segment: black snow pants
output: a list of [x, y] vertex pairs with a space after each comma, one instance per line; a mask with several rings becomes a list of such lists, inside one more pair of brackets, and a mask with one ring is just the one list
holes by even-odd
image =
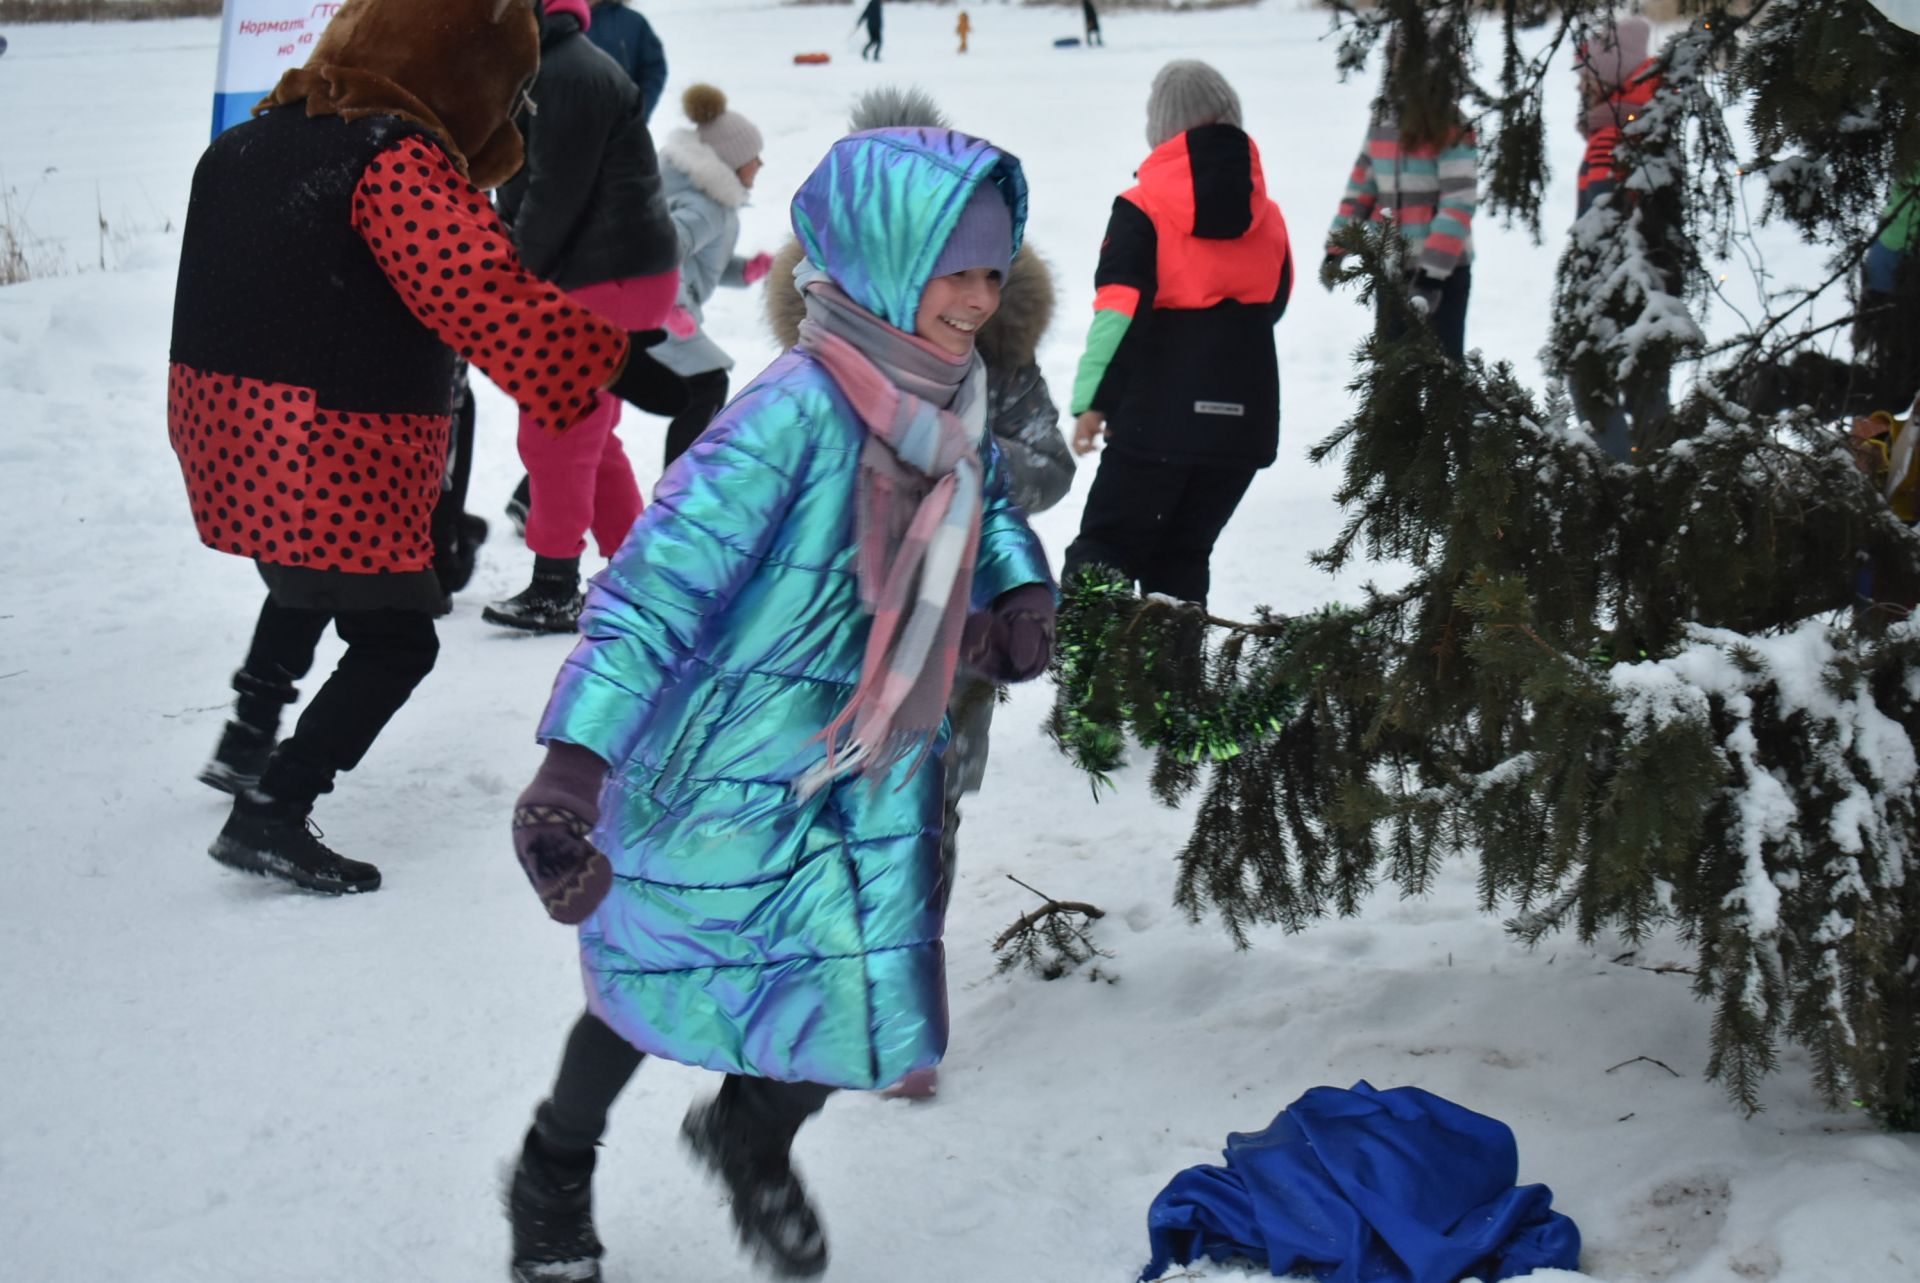
[[[604, 1135], [610, 1108], [645, 1057], [591, 1012], [583, 1013], [569, 1035], [552, 1094], [536, 1111], [535, 1128], [543, 1147], [557, 1158], [590, 1153]], [[723, 1111], [769, 1153], [787, 1154], [800, 1127], [823, 1107], [834, 1088], [808, 1083], [789, 1083], [730, 1074], [723, 1081], [718, 1097]]]
[[1103, 453], [1084, 508], [1079, 535], [1066, 551], [1063, 583], [1084, 565], [1097, 564], [1109, 566], [1136, 582], [1142, 594], [1158, 593], [1204, 606], [1210, 586], [1210, 556], [1217, 540], [1259, 470], [1251, 465], [1158, 461], [1110, 445]]
[[685, 409], [671, 420], [667, 429], [665, 445], [665, 464], [669, 466], [697, 440], [725, 404], [729, 386], [726, 370], [714, 370], [686, 377], [689, 399]]
[[[1464, 360], [1466, 316], [1471, 289], [1471, 266], [1464, 264], [1455, 268], [1445, 281], [1438, 304], [1427, 321], [1433, 328], [1443, 350], [1456, 361]], [[1383, 328], [1383, 337], [1390, 342], [1401, 337], [1407, 332], [1409, 320], [1384, 293], [1377, 304], [1377, 316]]]
[[331, 622], [348, 648], [333, 672], [301, 713], [293, 734], [278, 745], [259, 785], [261, 791], [283, 802], [309, 807], [316, 796], [331, 790], [335, 774], [356, 767], [387, 723], [436, 663], [438, 644], [433, 618], [423, 611], [392, 609], [332, 612], [280, 605], [270, 595], [261, 612], [245, 663], [235, 675], [236, 719], [269, 734], [277, 730], [283, 708], [297, 696], [294, 684], [310, 672], [319, 640]]

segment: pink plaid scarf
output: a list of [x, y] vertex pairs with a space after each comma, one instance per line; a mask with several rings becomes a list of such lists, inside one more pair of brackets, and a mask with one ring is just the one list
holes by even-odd
[[[836, 779], [858, 772], [874, 783], [909, 754], [917, 771], [945, 716], [970, 596], [982, 512], [982, 470], [976, 447], [984, 424], [984, 371], [976, 355], [962, 362], [865, 312], [828, 281], [817, 278], [806, 285], [808, 316], [801, 326], [798, 346], [826, 368], [868, 430], [858, 476], [856, 564], [862, 604], [873, 616], [858, 686], [842, 712], [822, 732], [827, 758], [793, 782], [796, 795], [804, 799]], [[928, 396], [952, 401], [953, 409], [940, 408]]]

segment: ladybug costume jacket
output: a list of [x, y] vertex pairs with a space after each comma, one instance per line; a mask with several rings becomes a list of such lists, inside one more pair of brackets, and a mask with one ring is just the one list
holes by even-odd
[[183, 470], [199, 535], [211, 547], [256, 559], [277, 594], [328, 606], [430, 608], [437, 600], [428, 520], [441, 483], [453, 396], [455, 352], [467, 358], [551, 432], [580, 420], [626, 360], [628, 337], [523, 269], [505, 227], [435, 133], [400, 115], [310, 115], [291, 102], [224, 133], [205, 153], [195, 173], [176, 292], [169, 387], [169, 433]]

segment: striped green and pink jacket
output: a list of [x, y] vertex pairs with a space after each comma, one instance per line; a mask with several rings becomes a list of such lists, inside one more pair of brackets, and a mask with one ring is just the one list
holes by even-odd
[[1477, 201], [1477, 142], [1473, 131], [1462, 129], [1446, 146], [1406, 146], [1395, 123], [1371, 126], [1330, 230], [1333, 234], [1357, 222], [1392, 220], [1399, 226], [1409, 251], [1425, 274], [1442, 280], [1472, 259], [1471, 224]]

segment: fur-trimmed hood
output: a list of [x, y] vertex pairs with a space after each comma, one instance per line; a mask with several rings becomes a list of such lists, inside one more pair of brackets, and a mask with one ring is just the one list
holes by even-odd
[[426, 127], [449, 148], [454, 161], [481, 190], [498, 186], [519, 170], [524, 158], [524, 143], [512, 119], [517, 96], [539, 68], [540, 25], [533, 0], [436, 0], [429, 6], [413, 0], [347, 0], [319, 37], [306, 64], [285, 73], [272, 92], [255, 107], [256, 112], [304, 101], [307, 116], [338, 115], [348, 121], [372, 115], [393, 115]]
[[[1053, 320], [1055, 293], [1051, 267], [1028, 240], [1013, 261], [1003, 287], [1001, 305], [993, 318], [980, 330], [975, 344], [986, 365], [1009, 373], [1034, 362], [1038, 344]], [[863, 93], [850, 114], [849, 131], [855, 133], [887, 128], [920, 127], [948, 130], [950, 123], [931, 96], [916, 87], [880, 86]], [[775, 255], [766, 293], [766, 314], [771, 331], [783, 348], [793, 347], [804, 312], [804, 299], [792, 285], [793, 271], [803, 254], [798, 239], [790, 239]]]
[[673, 130], [659, 150], [659, 159], [663, 165], [672, 167], [686, 177], [698, 190], [726, 208], [736, 209], [745, 204], [750, 194], [749, 189], [711, 146], [701, 140], [691, 127]]
[[[986, 365], [997, 370], [1012, 371], [1034, 362], [1038, 345], [1053, 319], [1056, 297], [1051, 267], [1029, 241], [1013, 261], [1002, 292], [1000, 309], [978, 332], [976, 347]], [[793, 286], [793, 271], [803, 256], [799, 241], [790, 238], [774, 256], [766, 293], [766, 319], [775, 339], [785, 349], [797, 343], [799, 325], [805, 314], [803, 297]]]

